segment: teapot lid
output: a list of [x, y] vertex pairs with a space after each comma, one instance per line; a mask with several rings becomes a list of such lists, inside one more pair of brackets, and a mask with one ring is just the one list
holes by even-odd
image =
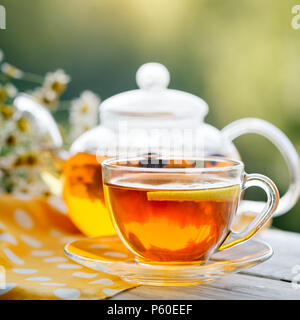
[[114, 126], [118, 120], [128, 121], [132, 125], [139, 127], [165, 127], [174, 126], [174, 121], [176, 121], [176, 127], [189, 127], [198, 125], [203, 119], [208, 111], [208, 104], [201, 98], [189, 93], [177, 90], [169, 89], [170, 75], [166, 67], [158, 63], [148, 63], [141, 66], [136, 73], [136, 81], [139, 89], [124, 92], [111, 97], [102, 102], [100, 112], [101, 123], [107, 126]]

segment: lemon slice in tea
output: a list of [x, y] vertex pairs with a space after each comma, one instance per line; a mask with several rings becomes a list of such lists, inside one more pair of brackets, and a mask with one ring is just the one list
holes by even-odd
[[196, 190], [181, 190], [151, 191], [147, 192], [147, 199], [150, 201], [195, 201], [206, 200], [208, 201], [213, 200], [217, 201], [218, 200], [222, 201], [223, 200], [228, 200], [237, 197], [240, 191], [240, 185], [234, 185], [234, 186], [215, 188]]

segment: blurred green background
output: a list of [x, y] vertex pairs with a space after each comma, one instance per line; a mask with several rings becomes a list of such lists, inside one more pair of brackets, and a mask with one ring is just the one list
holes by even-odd
[[[81, 91], [88, 89], [97, 93], [104, 99], [119, 92], [135, 88], [135, 72], [140, 65], [146, 62], [155, 61], [165, 64], [170, 71], [172, 77], [170, 87], [190, 92], [199, 96], [208, 102], [211, 109], [205, 121], [220, 129], [230, 122], [243, 117], [260, 117], [283, 129], [300, 153], [300, 31], [291, 28], [292, 8], [297, 2], [286, 0], [147, 0], [25, 0], [0, 0], [7, 10], [7, 30], [0, 32], [0, 48], [4, 51], [8, 61], [23, 70], [43, 75], [58, 68], [63, 68], [73, 79], [63, 99], [70, 99], [79, 95]], [[246, 171], [266, 174], [274, 180], [282, 195], [288, 184], [288, 173], [283, 160], [274, 146], [260, 136], [248, 135], [235, 140], [246, 166]], [[300, 232], [300, 203], [288, 213], [275, 219], [273, 225], [288, 230]], [[63, 123], [67, 121], [67, 111], [57, 111], [56, 118]], [[263, 193], [253, 192], [249, 197], [264, 199]]]

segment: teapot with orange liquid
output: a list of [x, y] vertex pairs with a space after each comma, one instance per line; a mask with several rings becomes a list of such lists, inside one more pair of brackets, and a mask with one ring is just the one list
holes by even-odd
[[[247, 118], [238, 120], [228, 125], [221, 131], [203, 121], [208, 111], [208, 106], [204, 100], [192, 94], [178, 90], [168, 89], [170, 78], [168, 70], [162, 65], [158, 63], [146, 63], [137, 70], [136, 79], [139, 89], [126, 92], [115, 95], [102, 102], [100, 110], [100, 119], [101, 125], [88, 131], [79, 137], [72, 145], [65, 161], [59, 156], [62, 144], [59, 136], [59, 132], [53, 122], [48, 119], [48, 125], [42, 126], [44, 130], [49, 130], [49, 135], [52, 139], [52, 145], [47, 147], [51, 152], [56, 151], [51, 163], [59, 166], [64, 162], [62, 194], [68, 209], [68, 214], [77, 227], [85, 234], [89, 236], [111, 235], [115, 233], [104, 201], [101, 162], [107, 158], [154, 154], [171, 156], [183, 158], [190, 157], [200, 158], [213, 156], [234, 159], [240, 159], [239, 153], [232, 141], [236, 138], [247, 133], [254, 133], [259, 134], [270, 140], [279, 150], [285, 159], [290, 175], [290, 184], [288, 190], [281, 198], [274, 216], [278, 216], [285, 213], [291, 209], [299, 198], [300, 190], [300, 167], [298, 154], [290, 141], [282, 131], [268, 122], [257, 118]], [[247, 221], [263, 210], [264, 202], [242, 200], [236, 224], [240, 221], [241, 228], [243, 219]], [[27, 95], [20, 95], [15, 100], [15, 106], [31, 113], [37, 118], [37, 122], [42, 123], [38, 115], [40, 106]], [[46, 170], [45, 175], [52, 183], [55, 179], [51, 175], [51, 170]]]

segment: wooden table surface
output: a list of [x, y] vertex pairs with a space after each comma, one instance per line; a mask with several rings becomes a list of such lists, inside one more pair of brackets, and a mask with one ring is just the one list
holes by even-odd
[[273, 247], [274, 255], [268, 260], [254, 267], [226, 276], [205, 284], [193, 286], [181, 287], [160, 287], [140, 286], [136, 288], [125, 291], [113, 297], [114, 300], [122, 299], [127, 300], [140, 300], [144, 299], [151, 300], [174, 300], [178, 299], [183, 300], [224, 299], [244, 299], [248, 300], [257, 299], [261, 300], [278, 299], [300, 299], [300, 234], [273, 229], [269, 229], [261, 232], [257, 237], [262, 240], [268, 243]]

